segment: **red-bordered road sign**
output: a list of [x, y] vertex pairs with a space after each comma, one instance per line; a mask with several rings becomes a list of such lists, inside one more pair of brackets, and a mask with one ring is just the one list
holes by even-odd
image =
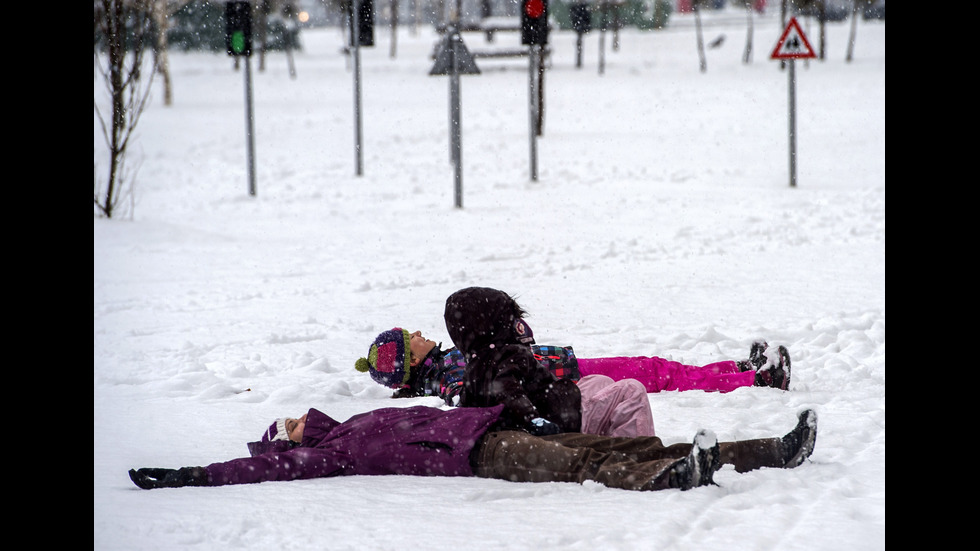
[[783, 32], [770, 56], [771, 59], [798, 59], [813, 58], [817, 57], [805, 35], [799, 25], [795, 17], [791, 17], [789, 22]]

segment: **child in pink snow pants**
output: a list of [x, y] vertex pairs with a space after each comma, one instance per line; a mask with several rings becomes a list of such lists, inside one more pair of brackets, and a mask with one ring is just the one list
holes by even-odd
[[[783, 346], [772, 350], [764, 343], [753, 343], [749, 360], [716, 362], [702, 366], [693, 366], [657, 357], [626, 357], [578, 358], [570, 346], [531, 345], [539, 362], [557, 376], [575, 380], [582, 397], [582, 433], [611, 436], [655, 436], [654, 425], [647, 393], [694, 390], [728, 392], [744, 386], [773, 386], [785, 389], [789, 382], [789, 358]], [[395, 390], [394, 398], [438, 396], [449, 406], [458, 406], [466, 360], [456, 347], [447, 350], [416, 332], [395, 328], [381, 333], [369, 349], [368, 357], [360, 359], [355, 366], [358, 371], [368, 372], [374, 381]], [[778, 358], [778, 363], [768, 361], [766, 354]], [[379, 365], [396, 365], [390, 369], [379, 369]]]

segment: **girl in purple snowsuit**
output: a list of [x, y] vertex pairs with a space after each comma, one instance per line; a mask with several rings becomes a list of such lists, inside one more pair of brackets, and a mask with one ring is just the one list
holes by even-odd
[[313, 408], [299, 418], [279, 418], [264, 432], [260, 441], [247, 443], [251, 456], [196, 467], [131, 469], [128, 476], [141, 489], [226, 485], [356, 475], [475, 476], [520, 482], [583, 482], [588, 479], [612, 488], [635, 490], [688, 489], [713, 483], [713, 473], [724, 464], [733, 464], [738, 473], [765, 467], [792, 468], [800, 465], [814, 450], [818, 418], [812, 409], [799, 412], [797, 427], [782, 437], [719, 443], [713, 432], [701, 429], [690, 444], [664, 445], [658, 437], [617, 438], [577, 433], [563, 433], [540, 437], [520, 431], [499, 430], [503, 404], [492, 407], [462, 407], [445, 410], [426, 406], [381, 409], [360, 413], [341, 423]]

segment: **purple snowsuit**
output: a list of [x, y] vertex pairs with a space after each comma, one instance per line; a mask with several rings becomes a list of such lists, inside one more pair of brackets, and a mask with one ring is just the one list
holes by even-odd
[[[356, 415], [341, 423], [315, 409], [309, 409], [302, 443], [297, 444], [284, 440], [252, 442], [247, 445], [252, 456], [211, 464], [204, 468], [207, 478], [206, 486], [214, 486], [353, 475], [472, 476], [520, 482], [582, 482], [591, 480], [609, 487], [631, 490], [656, 490], [673, 487], [671, 469], [691, 453], [693, 445], [681, 443], [665, 446], [657, 436], [626, 438], [576, 433], [563, 433], [537, 437], [521, 431], [496, 430], [504, 405], [491, 407], [465, 407], [446, 410], [424, 406], [379, 409]], [[734, 442], [719, 442], [721, 464], [734, 464], [738, 472], [769, 466], [784, 466], [781, 438], [771, 438]]]
[[342, 424], [312, 407], [308, 412], [302, 443], [297, 446], [287, 441], [255, 442], [248, 444], [252, 456], [211, 464], [206, 467], [210, 486], [354, 475], [474, 476], [469, 455], [477, 441], [499, 419], [503, 406], [488, 408], [455, 408], [448, 411], [422, 406], [403, 408], [384, 408], [353, 416]]

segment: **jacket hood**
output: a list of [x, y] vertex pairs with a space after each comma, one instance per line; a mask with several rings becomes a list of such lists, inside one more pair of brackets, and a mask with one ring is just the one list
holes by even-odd
[[510, 295], [495, 289], [483, 287], [470, 287], [455, 292], [447, 299], [444, 316], [447, 330], [455, 346], [463, 353], [471, 353], [488, 348], [513, 344], [522, 344], [514, 329], [516, 324], [526, 313]]
[[307, 419], [303, 434], [302, 443], [298, 443], [286, 440], [247, 442], [247, 447], [252, 457], [266, 453], [273, 452], [281, 453], [300, 446], [307, 447], [312, 447], [325, 438], [340, 423], [327, 415], [314, 408], [310, 408], [307, 413]]

